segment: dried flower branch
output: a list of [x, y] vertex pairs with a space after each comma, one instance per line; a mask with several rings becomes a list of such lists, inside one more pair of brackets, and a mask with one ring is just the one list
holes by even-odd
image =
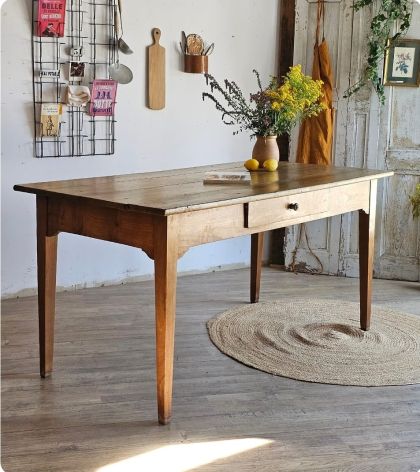
[[[277, 78], [273, 77], [267, 87], [263, 88], [259, 73], [255, 70], [253, 71], [256, 76], [259, 89], [256, 93], [250, 95], [249, 101], [247, 101], [238, 85], [233, 81], [225, 80], [223, 88], [214, 77], [208, 74], [206, 76], [206, 82], [212, 93], [205, 92], [202, 95], [203, 100], [210, 99], [215, 105], [216, 109], [222, 113], [222, 122], [228, 125], [237, 125], [238, 127], [234, 134], [244, 131], [251, 131], [251, 136], [271, 136], [290, 132], [293, 126], [298, 122], [306, 118], [319, 114], [325, 107], [319, 102], [323, 95], [322, 90], [322, 81], [317, 81], [303, 74], [299, 64], [290, 68], [289, 72], [283, 79], [283, 83], [279, 84]], [[226, 104], [222, 104], [216, 97], [216, 93], [220, 95]]]

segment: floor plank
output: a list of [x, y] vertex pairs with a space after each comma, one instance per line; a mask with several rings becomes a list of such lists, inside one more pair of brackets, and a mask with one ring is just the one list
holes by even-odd
[[[179, 463], [170, 462], [165, 470], [199, 470], [203, 472], [262, 471], [418, 471], [420, 467], [420, 386], [361, 388], [305, 383], [266, 374], [242, 365], [220, 353], [209, 340], [205, 324], [208, 319], [222, 311], [247, 301], [249, 275], [247, 269], [180, 278], [178, 290], [173, 420], [170, 426], [158, 426], [156, 420], [153, 282], [90, 289], [57, 294], [57, 309], [55, 371], [50, 379], [41, 380], [38, 375], [36, 301], [34, 297], [2, 301], [2, 467], [7, 472], [93, 472], [109, 464], [135, 457], [141, 461], [154, 458], [153, 451], [159, 451], [160, 462], [171, 457], [166, 446], [180, 447]], [[289, 274], [266, 268], [262, 276], [261, 301], [293, 297], [358, 300], [358, 280], [320, 276]], [[414, 283], [374, 280], [373, 302], [420, 316], [420, 286]], [[266, 445], [221, 458], [217, 446], [215, 455], [209, 463], [191, 469], [181, 469], [182, 462], [188, 455], [188, 446], [199, 443], [224, 441], [229, 455], [229, 440], [268, 439]], [[150, 462], [140, 470], [157, 470], [158, 465]]]

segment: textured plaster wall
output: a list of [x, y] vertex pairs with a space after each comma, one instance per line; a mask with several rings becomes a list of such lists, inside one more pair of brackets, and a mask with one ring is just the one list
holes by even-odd
[[[217, 43], [215, 52], [210, 58], [210, 71], [219, 78], [232, 77], [249, 93], [255, 86], [252, 69], [256, 68], [265, 76], [275, 73], [278, 8], [278, 0], [152, 0], [124, 0], [124, 28], [127, 41], [136, 52], [131, 56], [123, 56], [124, 62], [134, 71], [134, 80], [131, 84], [119, 87], [117, 115], [117, 153], [112, 157], [34, 159], [32, 140], [33, 131], [31, 67], [31, 0], [7, 0], [1, 9], [1, 94], [2, 98], [1, 187], [1, 244], [2, 296], [8, 296], [33, 290], [36, 284], [35, 200], [33, 196], [12, 191], [13, 184], [29, 182], [142, 172], [243, 160], [249, 157], [252, 144], [246, 135], [232, 136], [232, 130], [221, 125], [219, 115], [210, 105], [200, 100], [205, 85], [203, 76], [183, 74], [177, 47], [181, 30], [200, 33]], [[153, 263], [140, 251], [119, 245], [64, 234], [59, 236], [59, 254], [58, 287], [86, 286], [123, 281], [127, 279], [152, 275]], [[162, 29], [162, 44], [167, 48], [167, 105], [164, 111], [150, 111], [145, 106], [145, 47], [151, 43], [150, 30], [156, 26]], [[179, 271], [200, 271], [222, 266], [247, 264], [249, 259], [249, 242], [246, 238], [211, 244], [190, 250], [179, 262]]]

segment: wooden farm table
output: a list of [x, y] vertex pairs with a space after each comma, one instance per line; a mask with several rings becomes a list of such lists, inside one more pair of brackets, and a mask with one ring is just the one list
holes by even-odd
[[251, 184], [203, 184], [204, 173], [210, 171], [242, 171], [242, 163], [235, 163], [150, 173], [17, 185], [14, 190], [36, 194], [40, 363], [40, 376], [45, 377], [51, 373], [53, 365], [57, 238], [60, 231], [128, 245], [141, 249], [155, 262], [155, 282], [156, 348], [158, 417], [161, 424], [167, 424], [171, 417], [173, 375], [177, 261], [189, 248], [206, 243], [251, 234], [251, 302], [257, 302], [259, 298], [263, 237], [265, 231], [359, 210], [360, 276], [360, 320], [362, 330], [369, 330], [371, 311], [371, 293], [377, 184], [378, 179], [392, 175], [388, 172], [298, 164], [280, 163], [278, 173], [253, 172]]

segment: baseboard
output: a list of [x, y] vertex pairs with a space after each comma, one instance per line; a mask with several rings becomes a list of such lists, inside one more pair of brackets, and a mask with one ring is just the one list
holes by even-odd
[[[141, 282], [153, 279], [153, 274], [148, 274], [146, 275], [129, 277], [98, 282], [89, 282], [81, 284], [76, 284], [69, 286], [57, 286], [57, 293], [62, 292], [75, 291], [90, 288], [109, 286], [122, 285]], [[242, 263], [237, 263], [233, 264], [221, 265], [202, 270], [194, 270], [181, 272], [177, 273], [179, 277], [217, 272], [234, 270], [247, 268], [249, 265]], [[1, 300], [29, 297], [37, 295], [37, 287], [27, 288], [14, 293], [7, 293], [1, 296]]]

